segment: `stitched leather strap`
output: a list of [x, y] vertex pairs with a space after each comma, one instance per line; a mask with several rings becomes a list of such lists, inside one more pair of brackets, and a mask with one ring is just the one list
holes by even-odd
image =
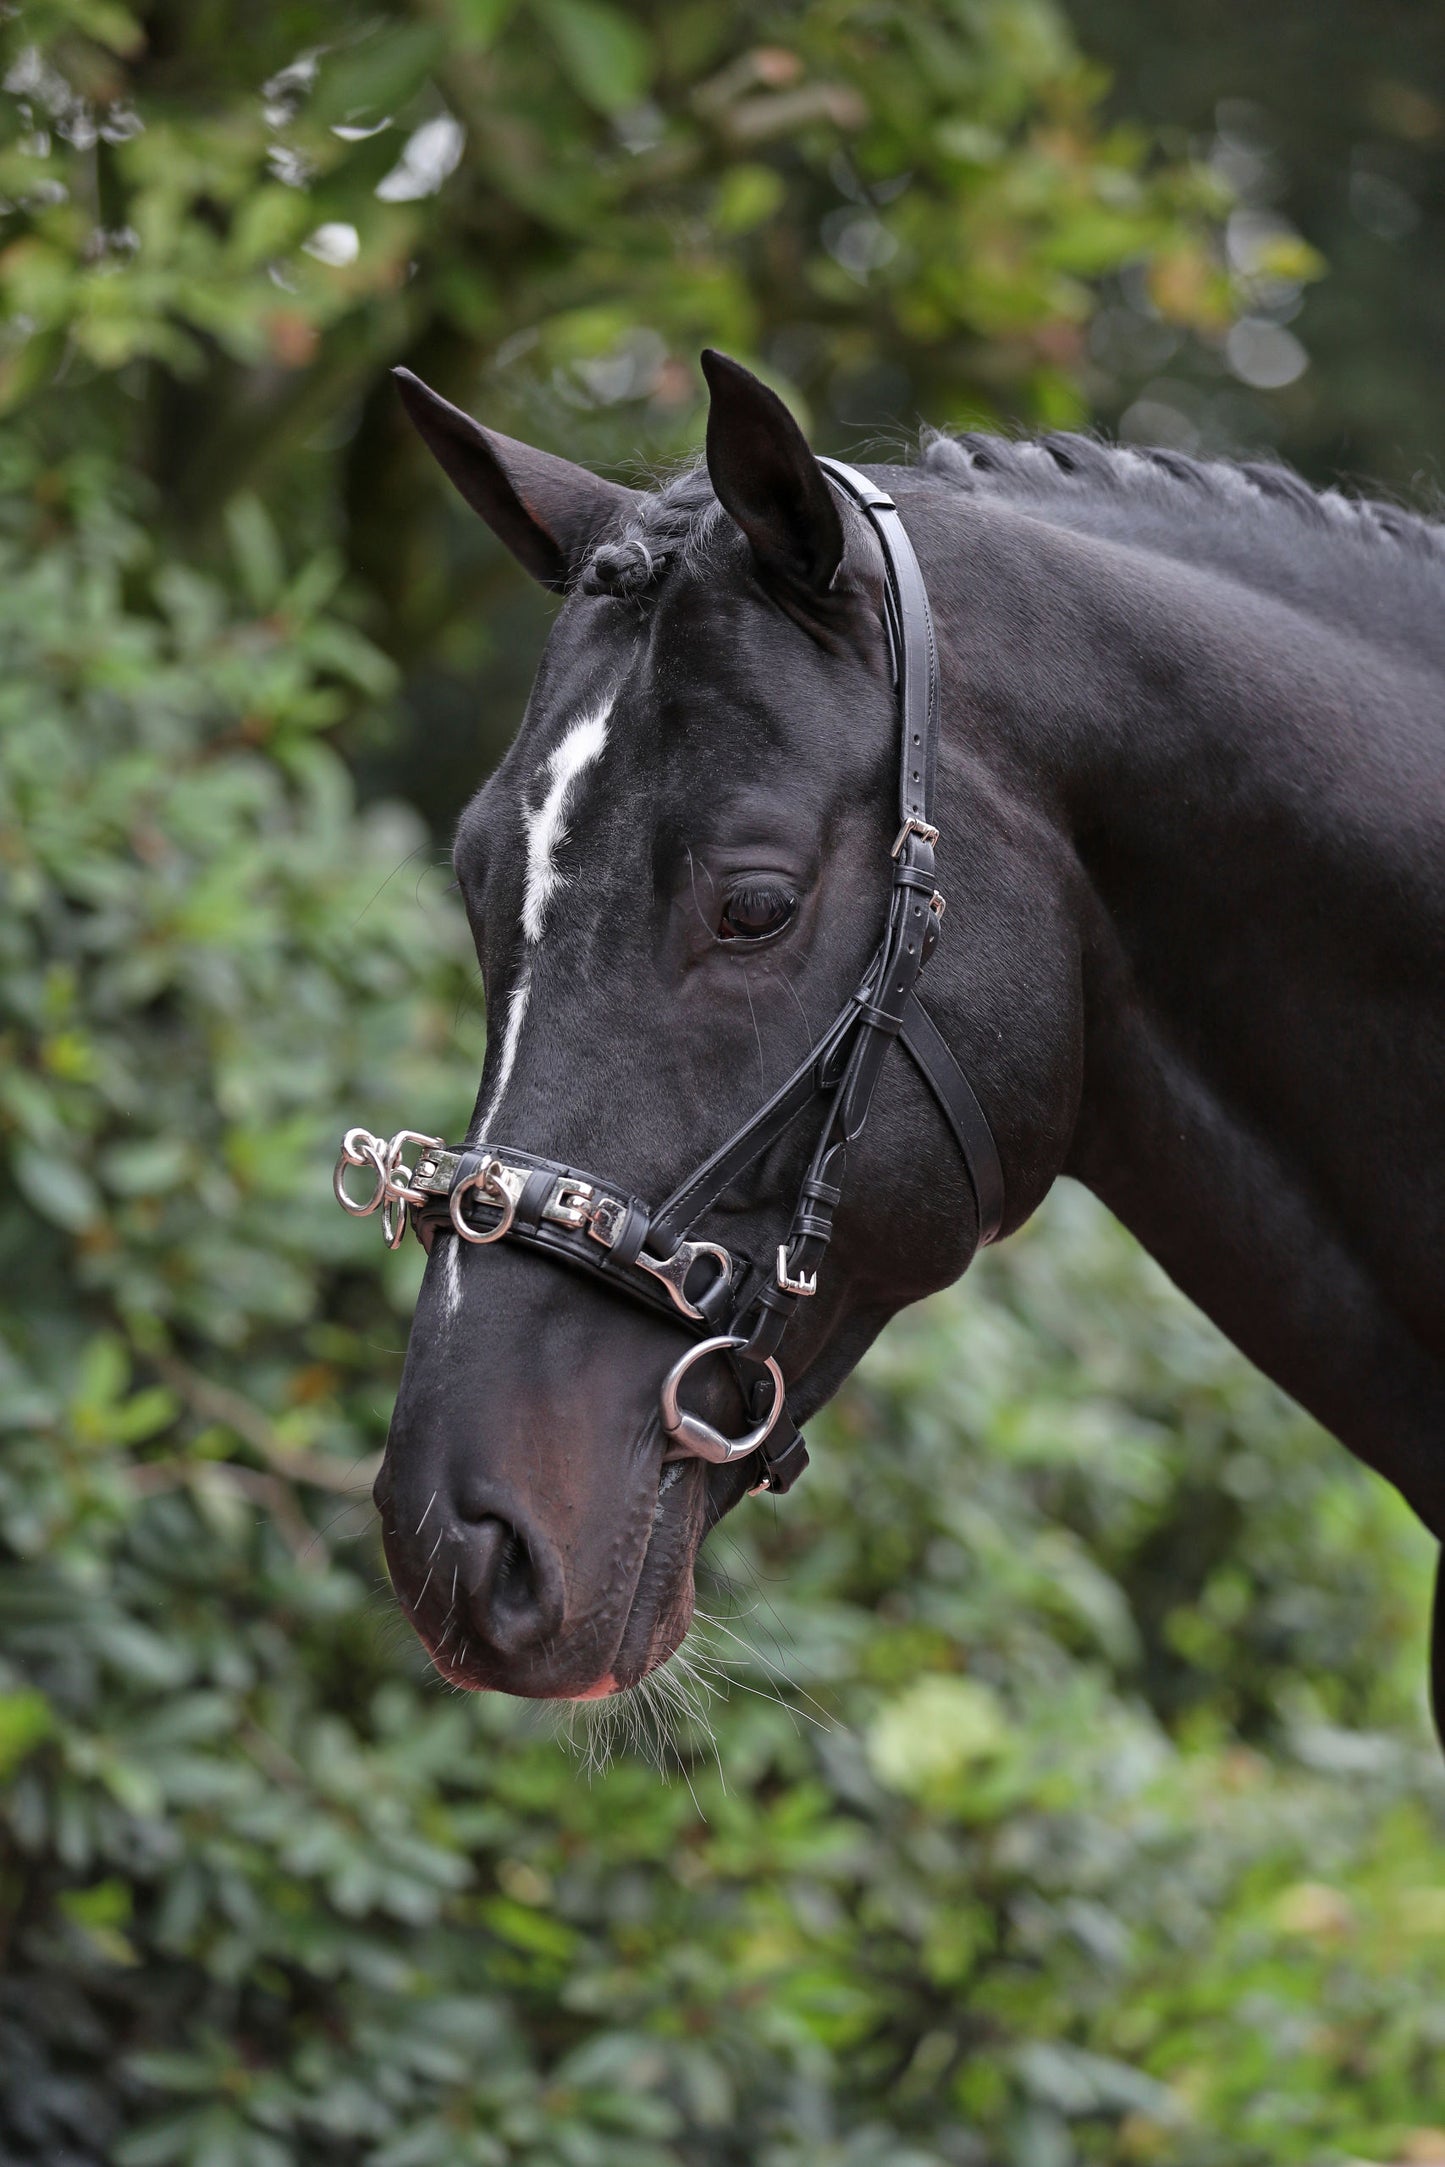
[[653, 1237], [660, 1254], [668, 1254], [701, 1215], [784, 1131], [803, 1110], [839, 1080], [832, 1061], [847, 1040], [855, 1020], [851, 1003], [795, 1070], [752, 1119], [724, 1143], [668, 1197], [652, 1220]]
[[906, 1008], [938, 934], [933, 846], [938, 834], [930, 819], [937, 754], [937, 658], [926, 586], [913, 548], [892, 498], [856, 469], [823, 457], [818, 462], [837, 487], [863, 509], [877, 531], [885, 562], [885, 612], [900, 714], [899, 809], [903, 821], [893, 847], [893, 873], [888, 921], [880, 949], [855, 1004], [856, 1020], [845, 1069], [829, 1109], [779, 1257], [778, 1279], [755, 1290], [737, 1328], [747, 1331], [750, 1356], [775, 1355], [797, 1304], [813, 1287], [832, 1236], [833, 1205], [816, 1202], [819, 1183], [840, 1192], [845, 1178], [847, 1147], [865, 1125], [889, 1044], [900, 1032]]
[[1005, 1199], [1002, 1167], [991, 1127], [968, 1080], [916, 992], [905, 1007], [900, 1040], [930, 1088], [956, 1140], [975, 1194], [981, 1246], [995, 1240], [1002, 1222]]
[[661, 1248], [647, 1205], [621, 1186], [555, 1161], [509, 1147], [496, 1154], [487, 1145], [452, 1147], [422, 1155], [413, 1181], [428, 1202], [410, 1207], [413, 1226], [422, 1237], [452, 1232], [451, 1199], [456, 1189], [465, 1192], [458, 1206], [465, 1223], [486, 1235], [501, 1217], [500, 1203], [468, 1186], [493, 1157], [524, 1178], [505, 1236], [612, 1282], [615, 1287], [701, 1334], [717, 1332], [749, 1275], [749, 1260], [737, 1251], [729, 1252], [732, 1268], [729, 1275], [706, 1253], [685, 1282], [696, 1316], [687, 1316], [666, 1284], [637, 1260], [644, 1252], [665, 1262], [680, 1249], [676, 1238]]

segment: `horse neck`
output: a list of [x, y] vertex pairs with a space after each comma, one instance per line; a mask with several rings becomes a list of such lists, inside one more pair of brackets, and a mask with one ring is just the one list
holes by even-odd
[[1439, 674], [1234, 577], [1055, 527], [1000, 505], [974, 508], [944, 624], [953, 699], [945, 730], [954, 782], [962, 781], [972, 737], [999, 791], [1068, 864], [1082, 988], [1082, 1060], [1077, 1115], [1061, 1167], [1089, 1184], [1239, 1346], [1407, 1494], [1445, 1535], [1445, 1282], [1437, 1237], [1445, 1212], [1445, 1122], [1437, 1080], [1445, 1068], [1445, 759]]

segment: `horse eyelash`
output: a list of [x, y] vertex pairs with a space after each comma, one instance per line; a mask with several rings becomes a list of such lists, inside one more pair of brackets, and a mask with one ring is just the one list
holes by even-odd
[[796, 896], [793, 890], [781, 884], [762, 883], [754, 885], [734, 887], [727, 891], [725, 901], [730, 905], [736, 904], [753, 905], [763, 903], [779, 897], [791, 905], [796, 903]]

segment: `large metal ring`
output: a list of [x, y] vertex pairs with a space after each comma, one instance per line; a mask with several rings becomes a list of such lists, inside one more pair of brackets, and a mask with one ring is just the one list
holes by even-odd
[[773, 1357], [762, 1358], [773, 1385], [773, 1403], [763, 1422], [740, 1438], [730, 1440], [701, 1418], [689, 1413], [680, 1406], [678, 1394], [681, 1381], [694, 1364], [707, 1355], [740, 1349], [748, 1345], [744, 1337], [724, 1335], [705, 1339], [687, 1350], [668, 1372], [662, 1384], [660, 1399], [661, 1422], [664, 1432], [680, 1452], [716, 1464], [727, 1464], [743, 1458], [757, 1450], [772, 1432], [782, 1411], [785, 1388], [781, 1371]]
[[[333, 1174], [333, 1191], [337, 1201], [348, 1214], [360, 1217], [369, 1216], [383, 1204], [388, 1192], [388, 1175], [380, 1140], [361, 1128], [352, 1128], [346, 1132]], [[347, 1169], [364, 1165], [370, 1165], [376, 1174], [376, 1186], [368, 1201], [358, 1201], [348, 1194], [345, 1185]]]
[[[448, 1202], [449, 1215], [454, 1229], [463, 1240], [480, 1246], [501, 1240], [510, 1230], [515, 1214], [517, 1200], [500, 1178], [503, 1170], [499, 1160], [489, 1159], [474, 1174], [451, 1190]], [[501, 1208], [501, 1216], [495, 1228], [485, 1232], [477, 1231], [461, 1216], [460, 1205], [468, 1190], [474, 1188], [484, 1193]]]

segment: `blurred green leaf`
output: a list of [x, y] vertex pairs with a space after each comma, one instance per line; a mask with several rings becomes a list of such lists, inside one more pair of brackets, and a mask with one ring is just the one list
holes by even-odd
[[81, 1232], [100, 1216], [100, 1201], [95, 1185], [84, 1166], [58, 1149], [43, 1151], [24, 1146], [14, 1154], [13, 1169], [17, 1188], [35, 1211], [55, 1225], [71, 1232]]
[[390, 25], [375, 17], [349, 26], [350, 36], [323, 55], [306, 106], [307, 118], [328, 126], [345, 125], [375, 126], [395, 115], [417, 92], [445, 53], [446, 37], [440, 24], [420, 21]]
[[645, 29], [609, 0], [532, 0], [533, 9], [554, 40], [564, 69], [577, 92], [603, 114], [614, 114], [636, 104], [646, 92], [652, 65], [651, 42]]
[[277, 533], [263, 505], [255, 496], [245, 492], [226, 505], [226, 523], [244, 595], [253, 609], [263, 611], [279, 600], [284, 580], [284, 562]]
[[8, 1778], [38, 1743], [51, 1734], [52, 1712], [44, 1696], [37, 1691], [0, 1692], [0, 1779]]
[[940, 1781], [962, 1774], [979, 1761], [993, 1760], [1009, 1745], [1009, 1728], [996, 1695], [981, 1683], [967, 1678], [936, 1675], [920, 1678], [875, 1718], [868, 1734], [868, 1751], [879, 1779], [904, 1793], [925, 1795], [937, 1789]]

